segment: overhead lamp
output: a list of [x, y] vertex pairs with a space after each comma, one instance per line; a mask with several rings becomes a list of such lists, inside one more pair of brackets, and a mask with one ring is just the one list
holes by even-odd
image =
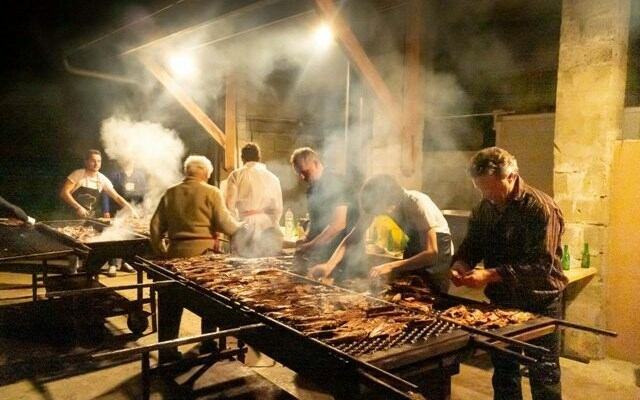
[[191, 78], [197, 74], [197, 68], [195, 60], [192, 56], [185, 53], [177, 53], [169, 56], [167, 60], [168, 65], [173, 74], [177, 77], [182, 78]]
[[330, 46], [333, 40], [333, 32], [330, 26], [325, 23], [321, 23], [316, 29], [314, 33], [314, 38], [317, 48], [325, 49]]

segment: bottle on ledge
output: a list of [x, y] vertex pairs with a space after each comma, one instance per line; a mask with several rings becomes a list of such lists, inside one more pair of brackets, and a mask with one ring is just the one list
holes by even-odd
[[589, 268], [590, 266], [590, 258], [589, 247], [588, 243], [585, 242], [582, 254], [581, 265], [582, 268]]
[[570, 270], [570, 257], [568, 245], [564, 244], [563, 251], [561, 261], [562, 269], [566, 271]]

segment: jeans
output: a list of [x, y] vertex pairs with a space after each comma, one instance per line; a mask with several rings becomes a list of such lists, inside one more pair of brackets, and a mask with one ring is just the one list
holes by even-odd
[[[529, 376], [532, 396], [533, 400], [562, 400], [561, 387], [561, 376], [559, 360], [560, 344], [560, 333], [558, 329], [550, 334], [531, 341], [530, 343], [548, 348], [551, 352], [543, 355], [539, 353], [526, 351], [525, 353], [539, 360], [539, 362], [529, 366]], [[522, 400], [522, 395], [520, 369], [520, 364], [511, 357], [494, 352], [491, 357], [494, 368], [492, 380], [494, 392], [494, 400]], [[498, 304], [502, 306], [519, 308], [553, 318], [561, 318], [561, 296], [547, 304], [540, 306], [509, 304]]]

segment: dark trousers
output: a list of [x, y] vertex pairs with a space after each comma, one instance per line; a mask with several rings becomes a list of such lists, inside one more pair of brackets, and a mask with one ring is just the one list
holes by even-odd
[[[170, 290], [158, 290], [158, 340], [161, 342], [176, 339], [179, 335], [180, 324], [183, 311], [183, 306], [179, 300], [179, 297], [174, 297]], [[216, 327], [212, 321], [206, 318], [202, 318], [201, 325], [201, 332], [204, 333], [215, 331]], [[178, 348], [170, 348], [159, 350], [161, 360], [166, 357], [169, 358], [175, 357]], [[202, 345], [214, 346], [213, 341], [206, 341]]]
[[[561, 391], [561, 375], [559, 362], [560, 342], [560, 333], [558, 329], [554, 333], [532, 340], [531, 343], [548, 348], [552, 352], [544, 355], [537, 353], [526, 353], [539, 360], [539, 362], [529, 366], [529, 378], [533, 400], [558, 400], [562, 398]], [[492, 358], [494, 369], [492, 380], [495, 400], [522, 400], [520, 367], [519, 363], [509, 356], [493, 353]], [[510, 304], [506, 306], [519, 308], [553, 318], [561, 318], [561, 299], [557, 298], [550, 303], [543, 306], [537, 307]]]

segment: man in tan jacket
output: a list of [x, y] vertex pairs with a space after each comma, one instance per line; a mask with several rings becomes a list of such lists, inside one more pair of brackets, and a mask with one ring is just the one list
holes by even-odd
[[[162, 198], [151, 220], [150, 229], [152, 247], [157, 254], [165, 258], [178, 258], [198, 256], [210, 250], [217, 251], [217, 233], [221, 232], [232, 237], [242, 226], [231, 214], [226, 207], [221, 191], [207, 182], [213, 170], [212, 164], [206, 157], [191, 155], [184, 162], [185, 178], [183, 182], [168, 189]], [[179, 301], [175, 301], [175, 295], [170, 287], [158, 290], [159, 341], [173, 340], [178, 336], [183, 306]], [[176, 348], [160, 350], [160, 363], [174, 361], [182, 356]], [[202, 333], [212, 331], [215, 327], [206, 317], [202, 317]], [[214, 342], [203, 342], [200, 352], [215, 351]], [[168, 246], [164, 244], [164, 238], [168, 239]]]
[[[232, 215], [226, 207], [221, 191], [207, 182], [213, 170], [212, 164], [206, 157], [191, 155], [184, 161], [184, 170], [185, 178], [183, 182], [168, 189], [162, 198], [151, 220], [150, 231], [153, 249], [156, 253], [166, 258], [189, 257], [200, 255], [207, 251], [216, 249], [216, 233], [221, 232], [230, 236], [236, 233], [241, 225]], [[168, 240], [168, 246], [164, 245], [163, 240], [166, 236]]]

